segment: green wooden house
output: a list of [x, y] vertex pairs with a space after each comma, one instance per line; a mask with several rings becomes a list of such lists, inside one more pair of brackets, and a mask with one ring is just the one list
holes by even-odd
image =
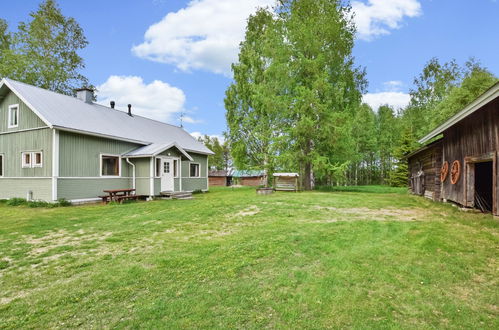
[[163, 192], [185, 192], [197, 190], [208, 190], [208, 157], [212, 152], [181, 128], [133, 114], [129, 105], [128, 112], [115, 109], [112, 101], [109, 108], [92, 102], [93, 92], [87, 89], [77, 90], [77, 97], [66, 96], [9, 79], [3, 79], [0, 83], [0, 200], [15, 197], [31, 198], [37, 200], [54, 201], [62, 198], [75, 202], [95, 201], [106, 189], [122, 189], [135, 188], [137, 194], [153, 197]]

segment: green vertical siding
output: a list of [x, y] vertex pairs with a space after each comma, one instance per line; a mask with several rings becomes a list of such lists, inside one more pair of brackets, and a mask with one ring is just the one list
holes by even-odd
[[182, 190], [185, 191], [204, 190], [208, 190], [208, 182], [207, 173], [208, 159], [207, 155], [198, 154], [190, 152], [189, 153], [193, 159], [192, 162], [200, 164], [200, 178], [190, 178], [190, 161], [182, 161]]
[[131, 188], [131, 179], [127, 178], [107, 178], [85, 179], [75, 179], [67, 178], [69, 179], [59, 178], [57, 183], [58, 191], [58, 198], [64, 198], [68, 200], [83, 199], [96, 198], [101, 195], [106, 195], [102, 190], [115, 189], [124, 189]]
[[139, 195], [144, 195], [149, 196], [150, 194], [150, 182], [149, 178], [137, 178], [136, 181], [136, 193]]
[[28, 191], [33, 191], [33, 199], [37, 200], [52, 201], [52, 182], [51, 178], [36, 179], [32, 178], [24, 179], [10, 179], [5, 177], [0, 179], [0, 199], [7, 199], [16, 197], [23, 198], [27, 198]]
[[[46, 128], [42, 129], [19, 132], [10, 134], [0, 134], [0, 154], [4, 154], [4, 177], [48, 177], [52, 175], [52, 139], [53, 133], [51, 129]], [[43, 165], [41, 168], [22, 168], [22, 158], [21, 153], [28, 151], [42, 151]]]
[[[22, 102], [13, 92], [9, 92], [4, 99], [0, 101], [0, 133], [5, 132], [11, 132], [33, 128], [46, 127], [47, 125]], [[8, 111], [9, 105], [19, 104], [19, 123], [18, 127], [12, 128], [8, 128]]]
[[[141, 146], [136, 144], [127, 142], [65, 132], [61, 131], [59, 136], [60, 150], [59, 163], [60, 177], [100, 177], [100, 155], [105, 154], [120, 155]], [[122, 159], [122, 167], [121, 177], [127, 177], [131, 176], [130, 165], [126, 163], [125, 159]]]

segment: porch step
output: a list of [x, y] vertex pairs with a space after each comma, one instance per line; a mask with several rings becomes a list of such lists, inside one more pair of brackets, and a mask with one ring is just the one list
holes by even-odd
[[164, 192], [160, 192], [160, 195], [166, 197], [168, 197], [174, 199], [193, 199], [192, 194], [191, 192], [180, 192], [162, 191]]

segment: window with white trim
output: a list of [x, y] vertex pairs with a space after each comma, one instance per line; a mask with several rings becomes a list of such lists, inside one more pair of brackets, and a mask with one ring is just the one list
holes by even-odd
[[43, 167], [43, 157], [42, 152], [33, 152], [32, 155], [32, 167]]
[[39, 168], [43, 167], [43, 154], [40, 150], [36, 152], [22, 152], [22, 168], [33, 168], [37, 167]]
[[17, 104], [13, 105], [10, 105], [8, 109], [8, 128], [12, 128], [20, 126], [19, 125], [19, 105]]
[[4, 157], [1, 153], [0, 155], [0, 177], [3, 177], [4, 175]]
[[179, 160], [175, 159], [173, 161], [173, 169], [175, 179], [177, 176], [178, 178], [178, 161]]
[[162, 159], [160, 158], [156, 158], [156, 165], [155, 169], [156, 171], [155, 170], [156, 174], [155, 172], [157, 178], [159, 178], [161, 175], [161, 165]]
[[31, 168], [31, 153], [29, 152], [23, 152], [22, 155], [22, 167], [25, 168]]
[[120, 156], [105, 155], [101, 155], [101, 176], [120, 176], [121, 165]]
[[200, 177], [200, 164], [198, 163], [190, 163], [190, 177]]

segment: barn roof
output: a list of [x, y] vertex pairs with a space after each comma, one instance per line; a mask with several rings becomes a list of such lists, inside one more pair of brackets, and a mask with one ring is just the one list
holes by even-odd
[[490, 88], [467, 106], [441, 125], [419, 140], [419, 143], [423, 143], [427, 142], [438, 135], [442, 133], [449, 128], [454, 125], [492, 101], [499, 97], [499, 81]]
[[63, 130], [72, 131], [82, 134], [95, 135], [103, 137], [133, 142], [138, 144], [159, 146], [176, 144], [184, 150], [204, 154], [214, 154], [204, 144], [198, 141], [182, 128], [137, 115], [130, 116], [125, 112], [94, 103], [87, 103], [77, 98], [57, 93], [10, 79], [3, 78], [0, 84], [0, 94], [7, 87], [13, 92], [49, 127]]

